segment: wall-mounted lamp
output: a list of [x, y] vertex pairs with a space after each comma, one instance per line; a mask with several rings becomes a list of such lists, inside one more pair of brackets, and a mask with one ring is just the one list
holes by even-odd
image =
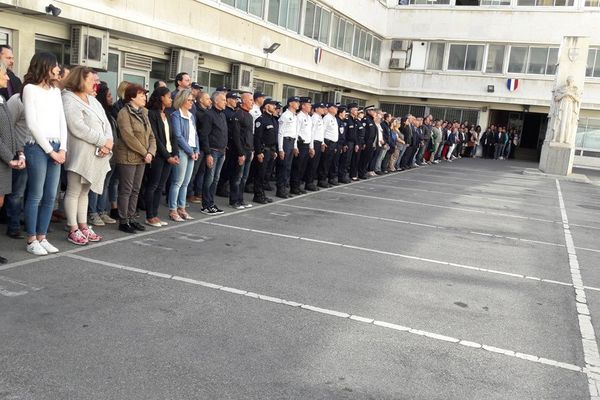
[[495, 86], [493, 85], [487, 85], [487, 92], [489, 93], [493, 93], [495, 90]]
[[47, 14], [51, 14], [52, 16], [57, 17], [60, 15], [62, 10], [52, 4], [49, 4], [49, 5], [45, 7], [45, 11]]
[[263, 48], [264, 53], [269, 54], [271, 54], [275, 52], [281, 45], [282, 44], [278, 43], [274, 42], [276, 43], [270, 44], [272, 45], [266, 48]]
[[522, 108], [523, 106], [523, 111], [524, 113], [528, 113], [530, 109], [530, 106], [528, 105], [523, 105]]

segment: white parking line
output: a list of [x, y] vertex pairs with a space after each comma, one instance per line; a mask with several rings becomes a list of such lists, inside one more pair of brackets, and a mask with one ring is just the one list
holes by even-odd
[[568, 219], [559, 181], [555, 179], [561, 213], [567, 251], [573, 286], [575, 290], [576, 307], [583, 348], [590, 393], [591, 399], [596, 399], [600, 398], [600, 353], [598, 349], [596, 334], [592, 321], [592, 317], [587, 303], [587, 299], [576, 252], [572, 236], [570, 231]]
[[136, 273], [172, 280], [220, 291], [227, 293], [273, 303], [294, 308], [298, 310], [305, 310], [336, 318], [347, 319], [353, 321], [408, 334], [425, 337], [434, 340], [441, 341], [473, 349], [481, 350], [527, 361], [551, 366], [575, 372], [584, 372], [583, 368], [573, 364], [562, 362], [512, 350], [505, 349], [441, 334], [422, 330], [362, 316], [353, 315], [349, 313], [311, 305], [240, 289], [225, 286], [170, 274], [155, 272], [102, 261], [73, 254], [69, 254], [65, 256], [78, 260]]
[[[433, 259], [425, 258], [404, 254], [374, 249], [337, 242], [327, 241], [314, 238], [310, 238], [248, 228], [220, 223], [207, 221], [206, 220], [205, 224], [231, 229], [238, 230], [294, 240], [299, 240], [313, 242], [327, 245], [352, 249], [364, 252], [379, 254], [424, 262], [433, 264], [446, 266], [473, 271], [499, 275], [512, 278], [523, 279], [530, 282], [539, 282], [563, 286], [573, 286], [571, 283], [542, 278], [538, 277], [479, 267]], [[590, 287], [586, 286], [586, 289], [600, 292], [600, 288], [596, 287]]]

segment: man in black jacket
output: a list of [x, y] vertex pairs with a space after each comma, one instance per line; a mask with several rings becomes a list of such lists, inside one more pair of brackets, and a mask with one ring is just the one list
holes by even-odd
[[228, 120], [228, 130], [229, 138], [228, 143], [227, 158], [231, 160], [231, 169], [229, 179], [229, 205], [236, 209], [242, 209], [252, 207], [252, 204], [248, 204], [244, 202], [243, 196], [245, 184], [248, 176], [253, 154], [253, 118], [250, 112], [254, 103], [252, 94], [248, 92], [241, 93], [241, 102], [240, 106], [231, 116]]
[[7, 45], [0, 45], [0, 61], [4, 62], [7, 67], [7, 74], [9, 78], [7, 83], [7, 87], [0, 89], [0, 94], [7, 100], [13, 95], [20, 92], [22, 87], [22, 83], [20, 79], [16, 76], [12, 70], [14, 65], [14, 57], [13, 52], [11, 47]]
[[211, 99], [213, 106], [204, 115], [200, 123], [200, 143], [201, 149], [205, 156], [206, 168], [204, 176], [202, 206], [201, 213], [212, 215], [223, 214], [223, 210], [219, 209], [214, 202], [214, 197], [216, 193], [216, 187], [225, 158], [225, 152], [228, 140], [228, 130], [227, 121], [224, 112], [226, 104], [225, 94], [222, 92], [214, 92]]
[[358, 177], [361, 179], [367, 179], [368, 168], [374, 153], [376, 140], [378, 135], [378, 131], [373, 119], [376, 111], [374, 106], [369, 106], [365, 108], [366, 115], [364, 119], [364, 125], [365, 129], [364, 134], [364, 142], [359, 165]]
[[263, 113], [255, 120], [254, 141], [254, 149], [255, 155], [254, 159], [255, 171], [254, 194], [253, 202], [264, 204], [274, 201], [265, 195], [264, 189], [268, 181], [267, 171], [270, 161], [276, 157], [277, 151], [277, 137], [279, 129], [278, 119], [275, 116], [275, 109], [277, 101], [270, 99], [266, 99], [263, 104]]
[[[199, 158], [195, 163], [189, 185], [188, 186], [188, 195], [187, 202], [195, 204], [201, 204], [203, 181], [205, 169], [204, 157], [203, 153], [200, 153]], [[196, 125], [199, 138], [200, 136], [200, 127], [202, 118], [206, 112], [211, 106], [211, 99], [209, 94], [205, 92], [199, 92], [196, 97], [197, 110], [195, 114], [196, 120]]]

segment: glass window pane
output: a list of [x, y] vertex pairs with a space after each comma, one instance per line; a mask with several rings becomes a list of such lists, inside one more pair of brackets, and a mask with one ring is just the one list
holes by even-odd
[[328, 43], [331, 19], [331, 15], [329, 11], [323, 10], [322, 10], [320, 27], [320, 31], [318, 39], [319, 41], [324, 43]]
[[269, 0], [268, 5], [268, 21], [275, 24], [278, 24], [279, 18], [279, 16], [280, 0]]
[[535, 6], [536, 4], [536, 0], [518, 0], [517, 5], [520, 6]]
[[490, 45], [488, 51], [488, 55], [486, 67], [486, 73], [502, 73], [503, 69], [504, 56], [505, 52], [505, 45]]
[[146, 80], [144, 76], [141, 76], [137, 74], [123, 73], [123, 80], [127, 81], [127, 82], [139, 85], [143, 87], [145, 87]]
[[278, 24], [281, 26], [285, 27], [287, 24], [287, 19], [289, 3], [289, 0], [277, 0], [280, 4], [279, 9], [279, 13]]
[[365, 31], [361, 31], [360, 36], [360, 41], [358, 55], [359, 58], [364, 58], [365, 56], [366, 48], [366, 44], [367, 34]]
[[353, 47], [352, 53], [354, 56], [358, 56], [360, 39], [360, 30], [359, 28], [355, 28], [354, 32]]
[[296, 32], [299, 31], [300, 11], [301, 4], [301, 0], [289, 0], [289, 10], [288, 15], [287, 28]]
[[529, 61], [527, 71], [527, 73], [534, 74], [545, 74], [546, 63], [548, 56], [548, 48], [541, 48], [531, 47], [530, 50]]
[[508, 70], [509, 73], [524, 73], [525, 71], [526, 62], [528, 51], [528, 47], [523, 47], [511, 46], [510, 56]]
[[248, 11], [248, 0], [236, 0], [236, 6], [237, 8], [246, 12]]
[[264, 0], [249, 0], [249, 5], [248, 12], [253, 15], [261, 17], [263, 16], [264, 6]]
[[339, 31], [339, 24], [340, 20], [338, 16], [334, 14], [333, 19], [331, 31], [332, 32], [331, 37], [330, 45], [333, 47], [338, 48], [337, 43], [338, 43]]
[[379, 65], [380, 61], [381, 47], [381, 42], [378, 38], [374, 38], [373, 41], [373, 46], [371, 58], [371, 62], [374, 64]]
[[600, 50], [597, 50], [596, 53], [595, 64], [594, 68], [593, 77], [600, 77]]
[[448, 70], [464, 70], [465, 64], [465, 60], [467, 45], [451, 44], [450, 49], [448, 64]]
[[305, 22], [304, 29], [304, 35], [308, 37], [313, 37], [314, 28], [315, 12], [315, 4], [310, 1], [306, 3]]
[[343, 51], [350, 53], [352, 52], [353, 45], [354, 26], [353, 24], [346, 21], [345, 33], [344, 38]]
[[232, 6], [236, 5], [235, 4], [235, 0], [222, 0], [222, 3]]
[[596, 54], [597, 49], [589, 49], [588, 54], [587, 64], [586, 71], [586, 76], [589, 77], [593, 76], [594, 65]]
[[549, 75], [553, 75], [555, 74], [558, 62], [558, 53], [559, 49], [557, 48], [550, 48], [549, 51], [548, 59], [546, 69], [546, 74]]
[[321, 7], [316, 7], [315, 13], [313, 33], [312, 38], [317, 39], [318, 39], [320, 31], [320, 23], [322, 12], [322, 11]]
[[[106, 82], [112, 93], [115, 100], [117, 96], [116, 91], [118, 84], [118, 78], [119, 58], [118, 54], [113, 53], [109, 53], [108, 60], [108, 68], [107, 72], [98, 72], [99, 80]], [[159, 79], [163, 79], [166, 77], [164, 76]], [[151, 72], [151, 77], [153, 76], [153, 72]], [[153, 64], [153, 71], [154, 69], [154, 62]]]
[[373, 37], [371, 34], [367, 34], [367, 39], [365, 49], [365, 54], [363, 58], [368, 61], [370, 60], [371, 51], [372, 45], [372, 41]]
[[484, 49], [484, 45], [468, 45], [466, 60], [465, 66], [465, 70], [472, 71], [481, 71], [482, 67], [482, 62]]
[[443, 70], [443, 60], [445, 47], [445, 43], [438, 43], [434, 42], [429, 44], [429, 51], [427, 63], [427, 69], [432, 70]]

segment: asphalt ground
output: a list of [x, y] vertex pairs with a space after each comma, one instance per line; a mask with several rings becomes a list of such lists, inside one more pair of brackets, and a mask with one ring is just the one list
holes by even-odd
[[34, 259], [25, 252], [23, 243], [1, 236], [0, 253], [12, 261], [0, 269], [0, 399], [548, 399], [591, 399], [594, 394], [590, 382], [595, 336], [580, 326], [582, 314], [573, 283], [580, 272], [592, 324], [600, 313], [600, 187], [521, 174], [521, 170], [536, 166], [522, 161], [464, 160], [390, 174], [241, 211], [227, 210], [223, 216], [205, 217], [195, 205], [190, 210], [197, 220], [126, 236], [113, 227], [97, 228], [106, 239], [98, 244], [78, 248], [66, 242], [61, 226], [55, 223], [49, 239], [63, 251], [57, 255]]

